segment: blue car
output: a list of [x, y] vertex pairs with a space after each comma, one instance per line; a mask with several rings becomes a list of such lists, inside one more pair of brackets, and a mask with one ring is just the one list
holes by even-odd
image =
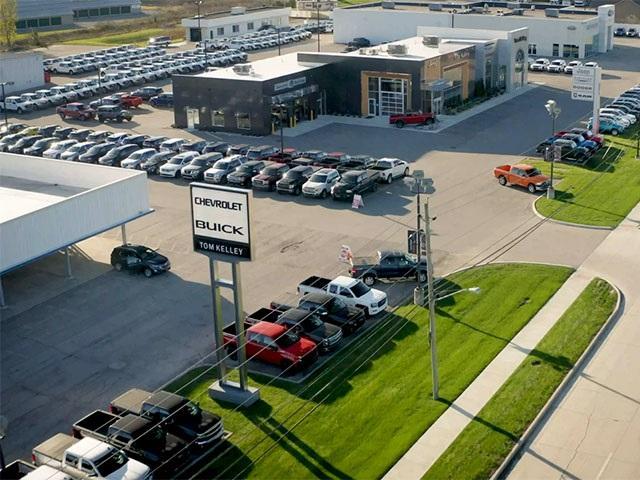
[[149, 101], [150, 104], [155, 107], [173, 107], [174, 102], [173, 101], [173, 93], [162, 93], [162, 94], [152, 97]]
[[[600, 121], [600, 133], [609, 133], [615, 136], [620, 133], [624, 132], [625, 128], [624, 126], [610, 120], [602, 119]], [[591, 129], [593, 121], [591, 118], [588, 125], [588, 129]]]

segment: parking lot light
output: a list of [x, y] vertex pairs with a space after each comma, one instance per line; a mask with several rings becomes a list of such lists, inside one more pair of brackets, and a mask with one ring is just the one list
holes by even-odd
[[[555, 100], [548, 100], [544, 106], [552, 120], [552, 132], [551, 137], [555, 136], [555, 122], [557, 118], [561, 112], [560, 108]], [[550, 184], [547, 190], [547, 198], [552, 200], [555, 196], [554, 185], [554, 174], [555, 152], [551, 160], [551, 165]]]

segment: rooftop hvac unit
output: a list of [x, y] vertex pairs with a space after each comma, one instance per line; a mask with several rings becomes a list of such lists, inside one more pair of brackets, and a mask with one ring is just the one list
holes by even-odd
[[423, 45], [431, 47], [438, 47], [439, 43], [440, 40], [438, 36], [423, 36]]
[[438, 3], [434, 3], [429, 5], [428, 7], [430, 11], [442, 11], [442, 5]]
[[406, 55], [408, 52], [407, 46], [402, 44], [392, 44], [388, 45], [387, 50], [388, 54], [393, 55], [399, 56]]
[[251, 64], [247, 63], [245, 64], [237, 64], [233, 66], [233, 70], [235, 74], [242, 75], [251, 75], [253, 72], [253, 68]]
[[520, 16], [524, 15], [524, 9], [522, 8], [516, 8], [512, 10], [512, 15], [515, 15]]
[[545, 16], [548, 17], [559, 18], [559, 9], [555, 8], [548, 8], [546, 9], [545, 10]]
[[382, 9], [395, 9], [395, 1], [385, 0], [381, 2], [381, 5]]
[[477, 13], [481, 14], [485, 12], [485, 11], [484, 7], [476, 6], [475, 6], [471, 9], [473, 13]]
[[518, 2], [507, 2], [507, 3], [506, 7], [509, 9], [515, 9], [520, 8], [520, 3]]
[[242, 6], [234, 6], [236, 7], [232, 7], [230, 13], [232, 15], [241, 15], [246, 13], [246, 7]]

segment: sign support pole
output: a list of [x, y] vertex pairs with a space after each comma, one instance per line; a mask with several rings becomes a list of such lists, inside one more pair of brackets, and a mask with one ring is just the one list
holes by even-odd
[[593, 111], [592, 115], [593, 119], [592, 126], [592, 131], [595, 136], [599, 133], [600, 121], [599, 117], [600, 103], [600, 91], [601, 71], [601, 67], [596, 67], [594, 73], [593, 96]]
[[231, 263], [232, 268], [233, 292], [235, 319], [238, 346], [239, 376], [240, 389], [244, 392], [248, 391], [247, 369], [246, 360], [246, 338], [244, 326], [244, 317], [242, 299], [242, 291], [240, 271], [240, 266], [238, 262]]
[[437, 349], [436, 336], [436, 321], [435, 304], [436, 300], [435, 296], [431, 241], [431, 220], [429, 212], [429, 204], [428, 197], [425, 206], [426, 251], [427, 269], [428, 295], [429, 317], [429, 339], [431, 355], [432, 381], [432, 393], [434, 401], [439, 399], [439, 375]]
[[216, 269], [216, 261], [209, 257], [209, 262], [211, 289], [212, 297], [213, 312], [214, 334], [216, 353], [217, 373], [217, 377], [222, 384], [226, 383], [226, 367], [225, 360], [226, 354], [225, 350], [221, 348], [224, 344], [223, 333], [224, 324], [222, 312], [222, 305]]

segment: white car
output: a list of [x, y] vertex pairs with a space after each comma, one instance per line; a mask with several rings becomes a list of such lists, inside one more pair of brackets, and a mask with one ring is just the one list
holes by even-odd
[[20, 99], [24, 102], [31, 102], [35, 103], [37, 109], [42, 109], [50, 107], [51, 105], [50, 101], [45, 97], [40, 94], [34, 93], [27, 93], [20, 95]]
[[37, 109], [37, 105], [32, 101], [23, 101], [20, 97], [16, 96], [7, 96], [4, 100], [0, 100], [0, 108], [3, 110], [16, 112], [20, 114], [20, 113], [32, 111]]
[[600, 115], [605, 114], [610, 114], [619, 116], [627, 120], [632, 124], [635, 124], [637, 120], [635, 116], [613, 107], [606, 107], [600, 109]]
[[395, 179], [408, 176], [409, 172], [409, 166], [407, 162], [396, 158], [380, 158], [369, 168], [379, 173], [381, 180], [387, 183], [391, 183]]
[[76, 93], [78, 94], [79, 98], [85, 98], [93, 95], [91, 88], [87, 88], [87, 87], [76, 82], [66, 84], [67, 88], [68, 87]]
[[140, 169], [141, 164], [146, 161], [158, 152], [152, 148], [143, 148], [132, 153], [125, 159], [121, 163], [121, 167], [131, 169]]
[[43, 152], [43, 157], [53, 159], [59, 159], [62, 154], [68, 149], [79, 142], [76, 140], [62, 140], [51, 145], [48, 149]]
[[182, 145], [188, 142], [184, 139], [180, 138], [172, 138], [165, 141], [160, 144], [159, 151], [170, 151], [179, 152]]
[[166, 163], [160, 167], [159, 172], [160, 176], [167, 177], [176, 178], [180, 175], [181, 169], [192, 161], [196, 157], [200, 155], [198, 152], [193, 151], [189, 151], [180, 153], [174, 156]]
[[49, 101], [52, 106], [56, 106], [65, 103], [65, 99], [60, 95], [47, 89], [43, 89], [35, 91], [35, 93], [45, 98]]
[[583, 65], [581, 61], [580, 61], [575, 60], [570, 62], [566, 65], [564, 69], [564, 73], [568, 74], [572, 74], [574, 69], [574, 68], [579, 67]]
[[89, 141], [90, 142], [83, 142], [77, 143], [73, 145], [61, 154], [59, 157], [60, 160], [74, 161], [78, 160], [79, 156], [85, 153], [92, 147], [97, 143]]
[[585, 65], [583, 66], [588, 67], [598, 67], [598, 63], [596, 62], [587, 62], [583, 64]]
[[611, 121], [619, 124], [625, 127], [626, 128], [630, 126], [631, 122], [627, 119], [626, 118], [616, 114], [608, 113], [600, 113], [599, 116], [602, 119], [607, 119]]
[[80, 96], [70, 88], [65, 86], [55, 86], [50, 89], [50, 91], [63, 97], [65, 103], [75, 102]]
[[307, 182], [303, 183], [302, 192], [305, 197], [314, 197], [325, 198], [329, 195], [334, 184], [339, 180], [340, 176], [337, 170], [333, 169], [325, 168], [314, 173]]
[[313, 277], [299, 284], [297, 288], [299, 294], [303, 295], [309, 293], [323, 293], [339, 298], [350, 307], [363, 308], [368, 316], [373, 316], [385, 310], [388, 302], [386, 293], [368, 286], [361, 279], [356, 279], [346, 276], [339, 276], [332, 280], [324, 279], [327, 283], [325, 287], [320, 287], [308, 284], [308, 280], [313, 279], [317, 281], [318, 277]]
[[547, 71], [551, 73], [563, 73], [566, 66], [566, 61], [564, 60], [556, 59], [558, 60], [553, 60], [547, 67]]
[[529, 67], [531, 71], [546, 71], [548, 66], [550, 63], [549, 59], [544, 58], [540, 58], [536, 60]]

